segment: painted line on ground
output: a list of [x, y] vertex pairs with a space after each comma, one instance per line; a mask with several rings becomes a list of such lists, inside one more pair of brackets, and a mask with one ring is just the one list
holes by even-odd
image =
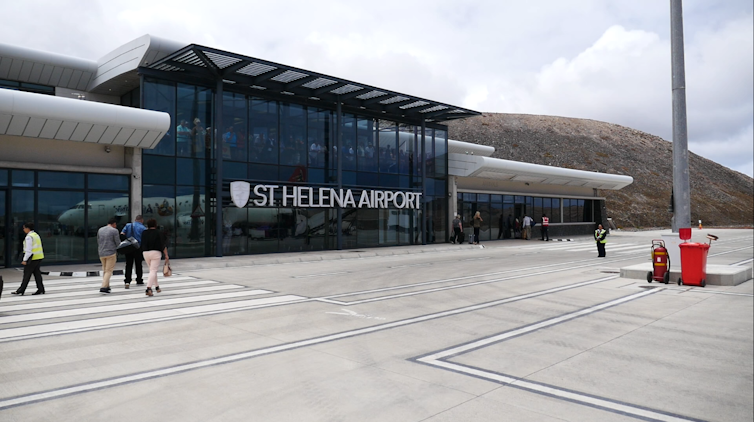
[[[18, 296], [16, 300], [27, 302], [30, 301], [34, 302], [60, 298], [65, 297], [86, 296], [95, 294], [99, 295], [99, 289], [102, 283], [95, 283], [91, 284], [74, 286], [60, 286], [46, 287], [46, 293], [55, 292], [55, 295], [48, 294], [35, 296], [31, 295]], [[194, 279], [179, 283], [160, 283], [161, 286], [166, 286], [170, 288], [176, 288], [180, 289], [184, 287], [191, 286], [211, 284], [220, 284], [219, 282], [208, 280], [201, 280]], [[138, 291], [143, 292], [145, 285], [141, 286], [133, 285], [129, 290], [122, 287], [111, 287], [113, 291], [110, 295], [120, 295]]]
[[[137, 299], [144, 300], [144, 291], [138, 288], [138, 294], [118, 295], [109, 294], [104, 296], [100, 293], [95, 294], [91, 293], [87, 297], [76, 299], [71, 299], [42, 302], [37, 301], [30, 303], [21, 303], [10, 305], [4, 305], [0, 310], [1, 313], [28, 310], [32, 310], [79, 305], [96, 304]], [[166, 289], [164, 285], [159, 297], [169, 297], [183, 294], [210, 293], [216, 291], [232, 290], [245, 288], [245, 286], [228, 284], [218, 284], [219, 285], [212, 286], [181, 289], [176, 290]]]
[[415, 267], [426, 266], [430, 266], [434, 264], [432, 263], [421, 263], [417, 264], [413, 264], [394, 266], [390, 266], [387, 268], [393, 269], [404, 268]]
[[[286, 351], [376, 332], [474, 311], [535, 297], [598, 283], [615, 277], [606, 277], [598, 279], [586, 281], [550, 289], [445, 311], [409, 318], [402, 320], [303, 340], [290, 342], [270, 347], [242, 352], [214, 358], [196, 361], [159, 369], [146, 371], [99, 381], [85, 383], [37, 393], [33, 393], [4, 399], [0, 399], [0, 410], [33, 403], [121, 385], [223, 364], [231, 363], [252, 358]], [[159, 312], [181, 312], [181, 308]], [[290, 303], [300, 303], [311, 299], [289, 302]], [[0, 342], [4, 332], [0, 329]], [[24, 336], [21, 332], [16, 336]], [[152, 317], [149, 321], [156, 321]], [[131, 317], [143, 315], [131, 315]], [[27, 329], [35, 327], [23, 327]]]
[[741, 266], [754, 261], [754, 258], [750, 258], [742, 261], [731, 264], [729, 265], [734, 266]]
[[317, 274], [301, 275], [293, 276], [290, 277], [294, 278], [309, 278], [327, 276], [336, 275], [347, 274], [351, 272], [349, 271], [345, 271], [343, 272], [323, 273]]
[[63, 318], [75, 316], [88, 315], [99, 313], [118, 312], [130, 310], [141, 310], [163, 306], [180, 305], [205, 301], [229, 299], [237, 299], [245, 297], [273, 293], [272, 291], [264, 290], [251, 290], [247, 291], [226, 293], [221, 293], [209, 295], [170, 298], [166, 299], [158, 298], [135, 302], [83, 308], [41, 312], [35, 313], [28, 313], [6, 316], [0, 319], [0, 326], [11, 323], [36, 321], [55, 318]]
[[417, 358], [413, 360], [432, 366], [517, 388], [620, 414], [646, 420], [675, 422], [680, 421], [700, 421], [697, 419], [593, 395], [541, 383], [531, 381], [470, 366], [450, 362], [446, 360], [454, 357], [520, 336], [566, 322], [662, 291], [665, 288], [655, 288], [643, 292], [634, 294], [525, 326], [447, 349]]

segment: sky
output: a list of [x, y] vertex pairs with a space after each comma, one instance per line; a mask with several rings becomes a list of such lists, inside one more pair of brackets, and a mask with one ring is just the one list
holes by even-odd
[[[149, 34], [183, 42], [208, 46], [483, 112], [538, 114], [591, 119], [623, 125], [672, 140], [672, 104], [669, 0], [541, 0], [528, 2], [505, 0], [383, 0], [378, 2], [350, 0], [229, 1], [159, 0], [100, 1], [78, 0], [37, 1], [0, 0], [4, 18], [0, 31], [0, 42], [94, 60], [141, 35]], [[687, 112], [689, 150], [748, 176], [754, 175], [754, 22], [752, 0], [687, 0], [683, 4]]]

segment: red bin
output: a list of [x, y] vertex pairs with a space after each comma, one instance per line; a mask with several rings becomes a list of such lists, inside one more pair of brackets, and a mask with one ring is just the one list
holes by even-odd
[[681, 277], [678, 281], [678, 285], [685, 284], [706, 287], [706, 268], [708, 251], [711, 245], [700, 243], [682, 243], [679, 245], [681, 256]]

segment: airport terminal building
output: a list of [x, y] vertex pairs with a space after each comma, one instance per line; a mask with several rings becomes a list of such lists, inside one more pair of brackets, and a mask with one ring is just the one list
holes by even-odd
[[632, 183], [632, 177], [551, 167], [491, 158], [494, 148], [448, 139], [447, 122], [480, 114], [467, 109], [238, 54], [193, 44], [188, 45], [146, 35], [118, 48], [95, 62], [0, 43], [0, 266], [20, 266], [21, 224], [32, 220], [44, 243], [46, 263], [98, 262], [96, 232], [111, 217], [117, 217], [120, 228], [137, 214], [156, 219], [170, 240], [172, 258], [336, 249], [347, 249], [447, 242], [453, 214], [462, 214], [465, 228], [477, 210], [484, 218], [480, 241], [512, 237], [500, 227], [505, 218], [549, 216], [551, 237], [588, 234], [608, 216], [599, 189], [619, 189]]

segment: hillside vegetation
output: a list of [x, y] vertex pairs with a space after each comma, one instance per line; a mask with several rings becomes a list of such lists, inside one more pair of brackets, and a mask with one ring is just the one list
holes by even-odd
[[[672, 143], [650, 134], [619, 125], [592, 120], [532, 115], [485, 113], [481, 116], [449, 122], [449, 138], [496, 147], [493, 157], [511, 160], [605, 173], [629, 175], [634, 178], [634, 183], [618, 191], [602, 190], [598, 193], [606, 198], [607, 211], [618, 227], [629, 228], [670, 227], [671, 215], [668, 211], [672, 187]], [[754, 225], [754, 179], [690, 152], [689, 161], [691, 193], [691, 216], [694, 226], [700, 218], [705, 226], [733, 227]]]

